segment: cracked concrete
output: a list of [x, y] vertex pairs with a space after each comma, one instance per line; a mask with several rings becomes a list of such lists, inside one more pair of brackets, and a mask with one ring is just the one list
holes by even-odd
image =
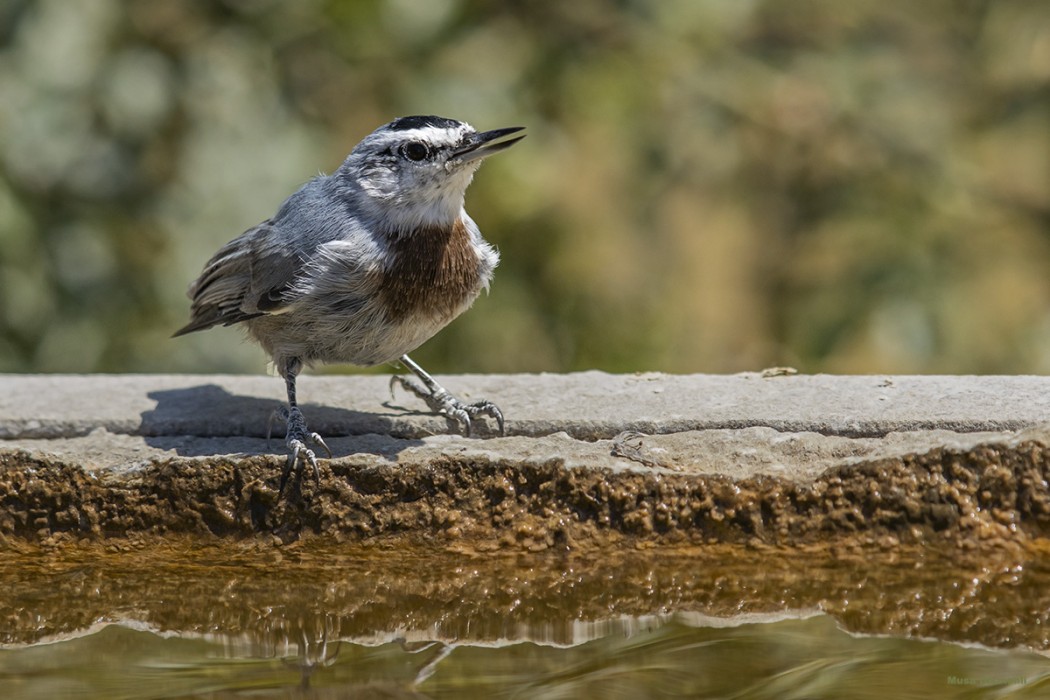
[[359, 542], [395, 538], [488, 549], [589, 549], [625, 542], [656, 544], [758, 543], [796, 546], [840, 537], [872, 541], [945, 542], [958, 547], [1015, 544], [1050, 530], [1046, 450], [1050, 435], [1050, 379], [1038, 377], [952, 377], [605, 374], [586, 372], [566, 375], [443, 376], [445, 386], [465, 399], [489, 398], [499, 404], [507, 418], [507, 437], [494, 437], [480, 425], [478, 439], [446, 434], [446, 423], [405, 393], [390, 399], [387, 377], [303, 377], [299, 391], [309, 426], [326, 437], [335, 457], [322, 462], [322, 480], [295, 479], [280, 493], [283, 440], [265, 441], [269, 415], [282, 399], [282, 382], [272, 377], [212, 376], [0, 376], [0, 540], [51, 542], [184, 534], [209, 538], [272, 536], [284, 542], [305, 537]]

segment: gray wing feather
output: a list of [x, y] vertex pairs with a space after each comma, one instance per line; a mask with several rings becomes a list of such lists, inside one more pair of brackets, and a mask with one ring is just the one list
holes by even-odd
[[230, 325], [268, 313], [278, 313], [287, 303], [286, 294], [292, 287], [303, 266], [303, 262], [293, 250], [279, 244], [279, 234], [272, 220], [267, 220], [226, 244], [209, 262], [200, 276], [189, 288], [188, 295], [192, 301], [190, 322], [173, 335], [177, 336], [219, 325]]

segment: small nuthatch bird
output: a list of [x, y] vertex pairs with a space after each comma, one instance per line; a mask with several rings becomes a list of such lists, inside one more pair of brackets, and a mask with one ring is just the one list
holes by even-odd
[[379, 127], [356, 146], [334, 174], [313, 179], [285, 201], [275, 216], [241, 234], [218, 251], [189, 289], [191, 321], [173, 335], [177, 336], [215, 326], [241, 323], [270, 356], [286, 384], [288, 405], [274, 413], [286, 423], [286, 443], [290, 453], [284, 479], [296, 463], [309, 463], [318, 477], [316, 457], [308, 442], [331, 452], [319, 434], [309, 431], [296, 399], [296, 377], [304, 366], [316, 362], [344, 362], [365, 366], [398, 361], [418, 376], [423, 387], [396, 375], [390, 380], [422, 398], [430, 408], [470, 434], [472, 419], [485, 415], [495, 419], [502, 435], [505, 423], [500, 409], [488, 400], [467, 404], [449, 393], [407, 355], [467, 309], [490, 281], [499, 256], [464, 209], [464, 194], [482, 160], [520, 141], [524, 135], [506, 139], [524, 128], [513, 127], [478, 133], [467, 123], [435, 116], [408, 116]]

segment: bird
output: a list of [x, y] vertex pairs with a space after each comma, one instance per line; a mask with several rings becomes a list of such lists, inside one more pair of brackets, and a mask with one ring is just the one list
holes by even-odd
[[303, 368], [319, 363], [347, 363], [364, 367], [398, 362], [417, 376], [422, 386], [395, 373], [389, 388], [399, 386], [419, 397], [453, 427], [472, 435], [472, 421], [483, 416], [496, 420], [501, 436], [506, 427], [501, 409], [488, 400], [466, 403], [450, 393], [408, 355], [470, 307], [482, 291], [488, 289], [500, 256], [464, 208], [465, 193], [482, 160], [523, 140], [523, 126], [479, 132], [467, 122], [432, 115], [399, 116], [362, 139], [333, 173], [317, 175], [284, 201], [274, 216], [240, 234], [217, 252], [189, 288], [190, 320], [173, 337], [214, 327], [241, 324], [270, 357], [285, 385], [288, 403], [275, 410], [269, 421], [283, 420], [288, 454], [281, 485], [296, 465], [311, 466], [316, 480], [320, 478], [314, 446], [333, 456], [322, 436], [310, 430], [297, 401], [296, 380]]

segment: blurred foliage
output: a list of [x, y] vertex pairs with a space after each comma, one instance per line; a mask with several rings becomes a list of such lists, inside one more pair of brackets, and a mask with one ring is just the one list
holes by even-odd
[[399, 114], [433, 113], [464, 119], [482, 129], [525, 124], [530, 138], [482, 167], [468, 195], [468, 209], [504, 256], [491, 293], [416, 354], [433, 371], [558, 371], [595, 367], [609, 370], [734, 371], [788, 363], [808, 372], [1050, 372], [1050, 4], [1042, 0], [853, 0], [608, 0], [485, 2], [481, 0], [180, 0], [1, 0], [0, 5], [0, 371], [259, 371], [266, 359], [233, 328], [168, 339], [188, 315], [185, 287], [219, 245], [273, 213], [284, 198], [319, 170], [332, 171], [362, 136]]

